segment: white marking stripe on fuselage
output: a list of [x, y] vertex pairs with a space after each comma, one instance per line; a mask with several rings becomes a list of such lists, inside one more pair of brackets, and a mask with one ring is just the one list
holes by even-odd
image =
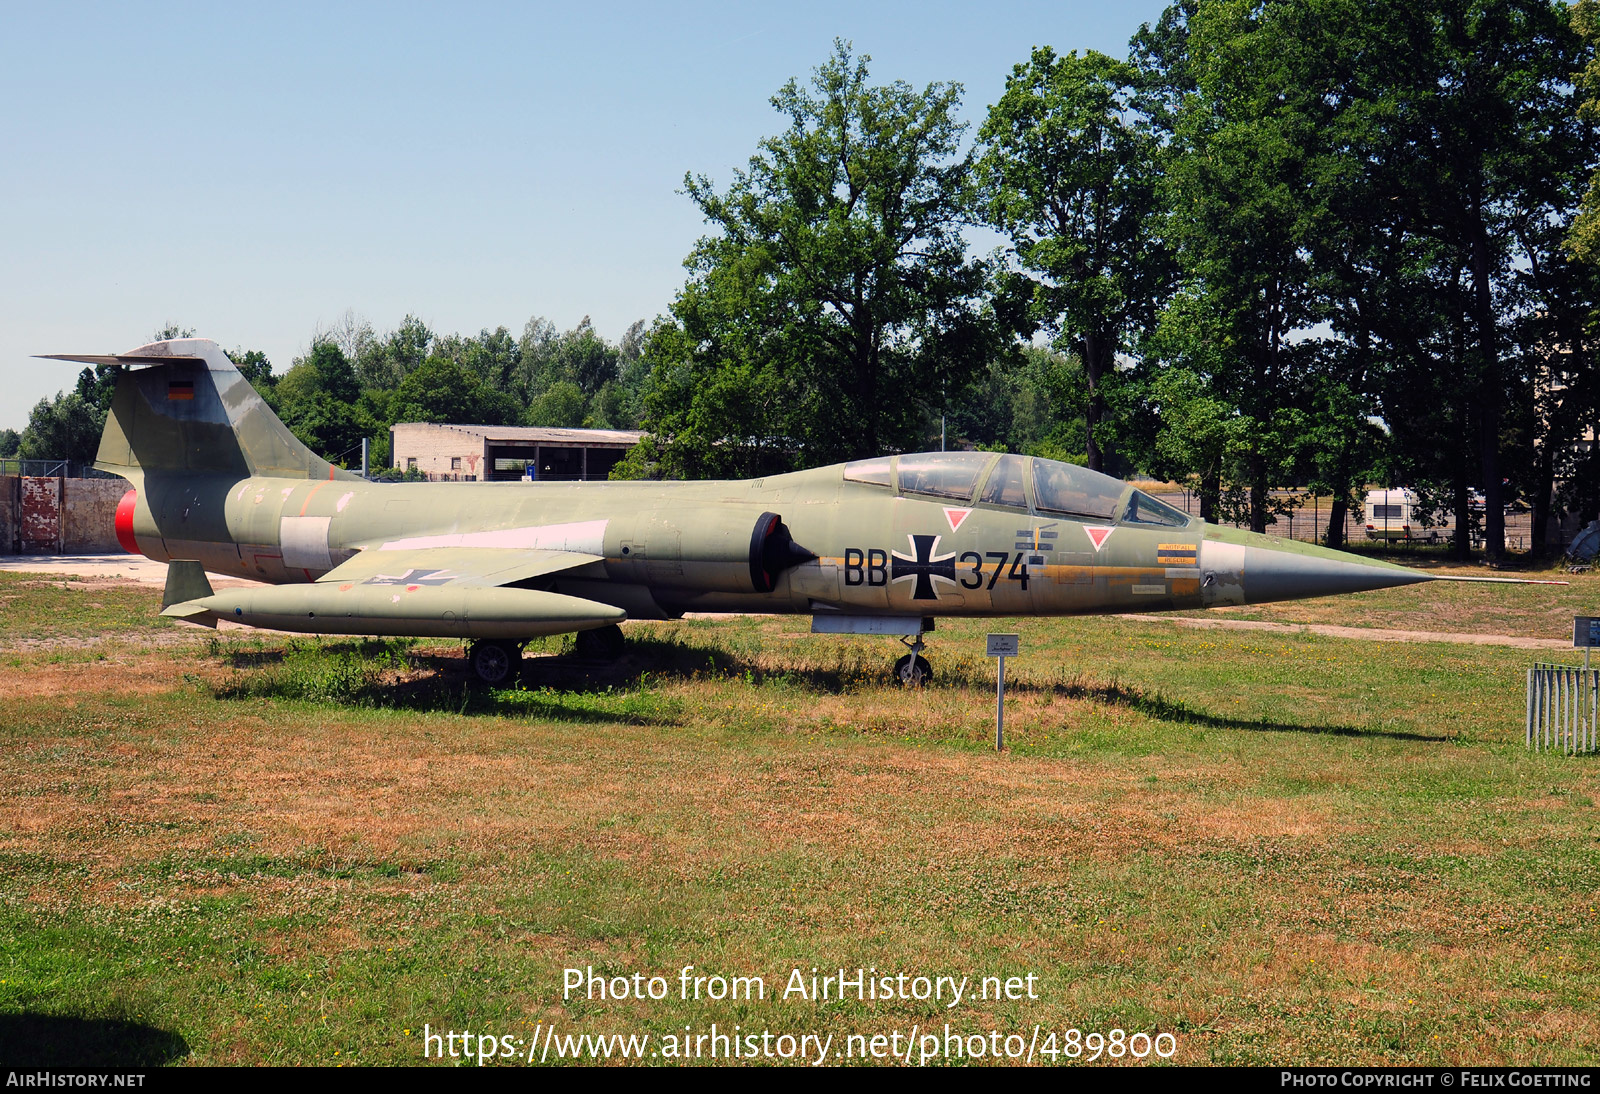
[[447, 547], [492, 548], [562, 551], [602, 555], [607, 519], [563, 524], [412, 537], [382, 543], [378, 550], [392, 551]]
[[282, 517], [280, 525], [280, 540], [283, 563], [289, 569], [328, 571], [333, 566], [329, 551], [328, 538], [331, 517]]

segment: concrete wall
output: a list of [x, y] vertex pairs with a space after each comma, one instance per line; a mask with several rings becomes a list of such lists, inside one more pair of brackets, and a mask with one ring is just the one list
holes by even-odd
[[62, 544], [65, 553], [122, 552], [114, 530], [115, 511], [121, 499], [131, 487], [125, 479], [63, 479]]
[[[55, 517], [56, 542], [45, 545], [37, 526], [42, 514], [36, 510], [31, 515], [27, 548], [33, 553], [48, 553], [58, 549], [64, 553], [98, 553], [121, 552], [115, 533], [114, 523], [116, 507], [130, 486], [124, 479], [59, 479], [59, 504]], [[23, 480], [16, 476], [0, 476], [0, 552], [15, 552], [24, 547], [20, 501], [23, 491]]]

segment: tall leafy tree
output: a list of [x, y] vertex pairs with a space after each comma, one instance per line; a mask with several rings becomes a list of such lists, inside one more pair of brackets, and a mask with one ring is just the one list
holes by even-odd
[[1104, 385], [1118, 354], [1154, 316], [1170, 276], [1170, 263], [1155, 222], [1159, 145], [1147, 121], [1133, 109], [1138, 74], [1131, 65], [1093, 51], [1058, 56], [1048, 47], [1040, 47], [1008, 77], [1005, 93], [990, 110], [979, 134], [983, 152], [977, 166], [983, 213], [992, 225], [1009, 235], [1024, 276], [1002, 280], [1002, 292], [1023, 296], [1030, 317], [1055, 336], [1058, 347], [1074, 351], [1082, 362], [1087, 385], [1085, 433], [1087, 466], [1099, 471], [1106, 465], [1105, 436], [1098, 426], [1105, 411]]
[[31, 410], [28, 423], [20, 435], [17, 454], [24, 459], [64, 459], [86, 463], [93, 461], [97, 453], [106, 412], [78, 390], [59, 394], [54, 400], [42, 399]]
[[657, 328], [649, 341], [653, 372], [645, 426], [657, 435], [662, 470], [681, 475], [757, 472], [923, 446], [944, 393], [957, 389], [990, 359], [996, 339], [980, 304], [985, 268], [968, 257], [961, 234], [972, 163], [959, 149], [963, 127], [954, 117], [961, 89], [952, 83], [870, 85], [867, 59], [839, 41], [832, 56], [805, 86], [792, 79], [771, 100], [790, 126], [767, 141], [724, 191], [702, 176], [688, 176], [684, 187], [716, 232], [701, 239], [686, 262], [691, 276], [672, 306], [671, 329]]
[[[1600, 54], [1591, 47], [1600, 37], [1600, 0], [1578, 0], [1571, 10], [1571, 28], [1590, 45], [1583, 68], [1576, 78], [1581, 94], [1578, 107], [1579, 118], [1591, 123], [1600, 122]], [[1586, 263], [1600, 265], [1600, 168], [1589, 175], [1578, 213], [1571, 224], [1562, 245], [1573, 257]]]
[[[359, 356], [352, 359], [342, 345], [340, 349], [347, 361], [352, 361], [362, 385], [391, 391], [412, 371], [419, 367], [432, 352], [436, 334], [421, 320], [408, 313], [399, 328], [381, 339], [360, 332], [358, 323], [353, 339], [359, 350]], [[314, 341], [339, 345], [339, 340], [318, 336]]]
[[1194, 92], [1173, 94], [1177, 103], [1166, 184], [1172, 215], [1168, 220], [1192, 305], [1179, 313], [1189, 346], [1205, 344], [1211, 396], [1236, 409], [1250, 527], [1261, 532], [1277, 508], [1269, 488], [1289, 477], [1299, 419], [1294, 410], [1307, 368], [1314, 359], [1301, 335], [1324, 318], [1305, 238], [1316, 196], [1313, 187], [1321, 111], [1315, 54], [1298, 42], [1280, 16], [1282, 6], [1241, 0], [1201, 3], [1188, 21], [1182, 79], [1193, 81]]
[[[1572, 128], [1571, 79], [1583, 58], [1566, 9], [1547, 0], [1446, 0], [1404, 5], [1390, 1], [1380, 5], [1393, 38], [1404, 40], [1404, 64], [1381, 71], [1395, 103], [1388, 157], [1397, 180], [1396, 199], [1414, 221], [1413, 233], [1431, 249], [1435, 294], [1449, 329], [1437, 340], [1448, 345], [1457, 368], [1452, 384], [1459, 409], [1451, 425], [1471, 441], [1482, 498], [1485, 552], [1494, 559], [1505, 553], [1504, 517], [1509, 477], [1532, 474], [1528, 431], [1516, 422], [1533, 423], [1526, 364], [1532, 359], [1514, 346], [1519, 314], [1571, 305], [1548, 276], [1539, 290], [1529, 266], [1550, 272], [1554, 248], [1569, 220], [1574, 184], [1594, 169], [1589, 136]], [[1458, 523], [1464, 527], [1471, 515], [1466, 481], [1457, 481], [1454, 491]]]
[[372, 437], [378, 428], [361, 403], [362, 390], [356, 371], [339, 347], [331, 341], [321, 341], [314, 344], [306, 357], [297, 361], [266, 395], [286, 425], [311, 449], [333, 462], [345, 461], [359, 448], [362, 439]]
[[494, 389], [469, 367], [459, 364], [447, 356], [436, 355], [430, 357], [403, 379], [388, 401], [389, 414], [393, 421], [503, 425], [516, 421], [518, 414], [517, 402], [509, 395]]
[[512, 394], [516, 391], [522, 353], [520, 342], [502, 325], [493, 331], [485, 329], [475, 336], [448, 335], [436, 339], [432, 355], [446, 357], [470, 372], [481, 383], [496, 391]]

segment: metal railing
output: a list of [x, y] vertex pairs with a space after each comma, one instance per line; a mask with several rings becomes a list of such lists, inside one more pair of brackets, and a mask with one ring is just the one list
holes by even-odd
[[1558, 750], [1571, 754], [1596, 751], [1597, 715], [1600, 711], [1600, 670], [1553, 664], [1534, 664], [1527, 673], [1526, 726], [1526, 746], [1538, 750]]
[[0, 459], [0, 476], [83, 478], [116, 478], [117, 476], [96, 469], [90, 462], [74, 460], [54, 459], [26, 459], [11, 457]]

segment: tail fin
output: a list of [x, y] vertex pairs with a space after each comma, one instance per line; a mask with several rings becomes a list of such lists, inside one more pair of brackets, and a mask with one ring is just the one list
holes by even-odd
[[281, 422], [215, 342], [204, 339], [176, 339], [148, 344], [119, 355], [48, 355], [51, 359], [122, 366], [127, 370], [118, 381], [97, 456], [96, 467], [138, 482], [147, 473], [177, 472], [314, 479], [357, 478], [313, 454]]

